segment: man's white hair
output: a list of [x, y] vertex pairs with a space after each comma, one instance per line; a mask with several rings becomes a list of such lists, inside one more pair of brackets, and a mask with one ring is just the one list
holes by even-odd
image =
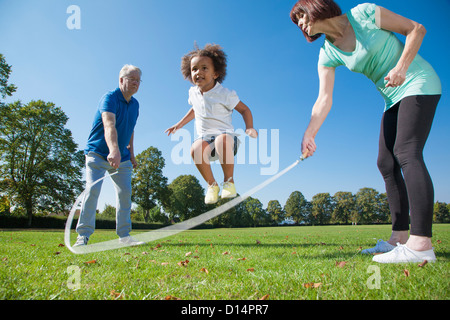
[[119, 79], [123, 78], [127, 75], [132, 71], [137, 70], [139, 73], [140, 77], [142, 76], [142, 72], [138, 67], [131, 65], [127, 64], [123, 66], [119, 74]]

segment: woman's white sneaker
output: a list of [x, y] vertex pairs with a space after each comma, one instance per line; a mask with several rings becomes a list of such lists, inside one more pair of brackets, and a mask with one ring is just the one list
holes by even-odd
[[383, 254], [377, 255], [373, 257], [373, 261], [381, 263], [420, 263], [426, 260], [429, 262], [436, 262], [436, 257], [434, 253], [433, 249], [424, 251], [418, 251], [410, 249], [406, 245], [402, 245], [398, 243], [396, 248], [388, 252]]

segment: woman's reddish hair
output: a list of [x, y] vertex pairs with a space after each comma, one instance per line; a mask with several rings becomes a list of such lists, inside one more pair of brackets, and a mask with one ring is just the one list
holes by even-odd
[[[290, 17], [293, 22], [298, 26], [298, 22], [297, 15], [303, 11], [309, 18], [312, 23], [318, 20], [322, 20], [330, 18], [341, 15], [342, 13], [341, 9], [338, 4], [331, 0], [299, 0], [292, 9], [290, 13]], [[311, 36], [307, 34], [302, 30], [305, 37], [308, 42], [312, 42], [319, 38], [323, 34], [318, 34]]]

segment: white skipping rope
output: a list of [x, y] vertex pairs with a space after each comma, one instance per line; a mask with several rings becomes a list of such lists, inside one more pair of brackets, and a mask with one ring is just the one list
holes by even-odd
[[[304, 160], [305, 156], [302, 156], [292, 164], [283, 170], [245, 193], [241, 196], [239, 196], [218, 207], [185, 221], [159, 229], [139, 234], [133, 236], [136, 240], [141, 241], [146, 243], [170, 236], [198, 226], [213, 218], [218, 216], [237, 205], [266, 186], [279, 178], [299, 164], [299, 162]], [[78, 206], [83, 200], [87, 187], [78, 197], [71, 210], [68, 217], [65, 228], [65, 245], [70, 251], [76, 254], [84, 254], [109, 250], [121, 248], [130, 246], [130, 244], [121, 244], [118, 239], [96, 243], [90, 245], [71, 247], [70, 240], [71, 226], [75, 212]], [[106, 174], [105, 177], [101, 178], [94, 182], [91, 186], [96, 184], [106, 178]], [[116, 174], [117, 172], [110, 174], [110, 176]]]

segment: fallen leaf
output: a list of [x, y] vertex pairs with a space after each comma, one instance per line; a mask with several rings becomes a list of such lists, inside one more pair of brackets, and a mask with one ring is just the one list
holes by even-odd
[[182, 299], [174, 296], [169, 295], [165, 297], [165, 300], [180, 300]]
[[189, 262], [189, 260], [184, 260], [186, 261], [181, 261], [177, 263], [179, 266], [186, 266]]
[[403, 271], [405, 276], [408, 277], [409, 277], [410, 273], [409, 270], [405, 269]]
[[246, 270], [249, 272], [254, 272], [254, 268], [253, 267]]
[[336, 263], [335, 265], [340, 268], [342, 268], [349, 262], [345, 261], [339, 261], [341, 262], [336, 262]]
[[238, 258], [237, 261], [246, 260], [246, 258], [244, 257], [242, 258]]
[[142, 252], [143, 255], [148, 255], [148, 252], [144, 252], [146, 251]]
[[226, 251], [222, 253], [222, 255], [226, 255], [230, 253], [227, 251]]
[[267, 300], [269, 298], [269, 294], [267, 294], [265, 295], [258, 300]]
[[420, 267], [424, 267], [428, 262], [427, 260], [424, 260], [421, 264], [417, 265]]
[[170, 263], [168, 262], [165, 262], [161, 263], [161, 265], [168, 265]]
[[191, 255], [193, 253], [191, 252], [187, 252], [185, 255], [186, 257]]
[[55, 255], [57, 255], [61, 254], [61, 252], [55, 252]]
[[321, 281], [320, 283], [316, 283], [313, 282], [309, 283], [305, 283], [302, 285], [306, 288], [317, 288], [321, 286], [322, 285]]
[[112, 290], [111, 289], [110, 294], [114, 299], [119, 299], [117, 298], [123, 299], [123, 296], [121, 292], [118, 292], [114, 290]]
[[61, 243], [57, 246], [60, 247], [65, 247], [65, 245]]
[[209, 272], [206, 268], [202, 268], [201, 267], [200, 272], [206, 272], [204, 273], [209, 274]]
[[94, 264], [98, 261], [95, 259], [90, 261], [85, 262], [85, 264]]
[[342, 245], [341, 247], [340, 245], [339, 250], [343, 250], [344, 249]]
[[258, 240], [256, 240], [256, 244], [258, 244], [258, 245], [262, 243]]

